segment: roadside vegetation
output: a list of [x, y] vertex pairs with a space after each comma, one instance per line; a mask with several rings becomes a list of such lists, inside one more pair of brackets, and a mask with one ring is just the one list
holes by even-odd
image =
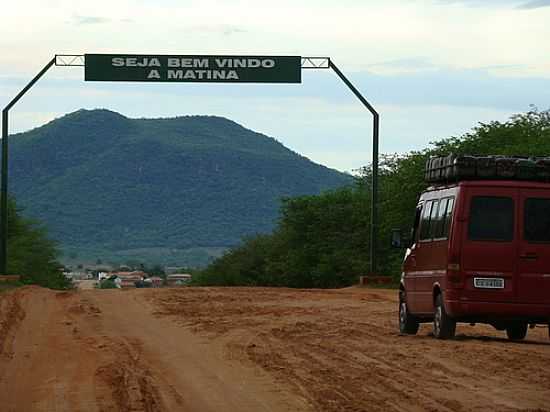
[[[305, 288], [327, 288], [348, 286], [357, 282], [359, 275], [367, 275], [369, 266], [371, 173], [370, 166], [360, 170], [354, 184], [348, 187], [313, 196], [306, 196], [284, 199], [278, 224], [272, 234], [250, 237], [244, 240], [241, 246], [232, 249], [193, 277], [195, 284], [236, 286], [241, 285], [284, 286]], [[378, 252], [379, 260], [379, 274], [392, 276], [396, 281], [399, 277], [403, 251], [390, 248], [390, 235], [393, 228], [401, 228], [405, 234], [410, 229], [418, 196], [427, 186], [424, 180], [424, 168], [427, 159], [432, 156], [448, 154], [550, 156], [550, 111], [534, 110], [514, 116], [506, 121], [480, 124], [467, 134], [434, 142], [426, 149], [402, 155], [385, 155], [381, 157], [380, 182], [380, 211]]]
[[0, 281], [0, 293], [11, 290], [18, 287], [22, 286], [22, 283], [18, 281], [13, 281], [9, 280], [7, 281]]
[[116, 283], [113, 280], [107, 279], [103, 280], [99, 283], [99, 289], [117, 289]]
[[7, 270], [9, 275], [20, 275], [19, 284], [34, 284], [55, 289], [65, 289], [70, 287], [70, 283], [62, 273], [61, 266], [57, 260], [58, 251], [55, 243], [47, 237], [46, 229], [35, 221], [23, 217], [13, 198], [10, 198], [8, 206], [8, 255]]

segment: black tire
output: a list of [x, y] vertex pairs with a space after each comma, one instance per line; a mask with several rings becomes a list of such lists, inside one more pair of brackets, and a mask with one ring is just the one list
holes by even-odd
[[405, 296], [403, 296], [404, 292], [400, 292], [399, 309], [399, 327], [400, 333], [404, 334], [413, 335], [417, 334], [419, 327], [419, 323], [416, 317], [415, 317], [409, 312]]
[[506, 332], [509, 339], [513, 341], [518, 341], [523, 340], [526, 336], [528, 327], [527, 323], [523, 322], [516, 322], [518, 323], [513, 323], [509, 325], [506, 329]]
[[443, 302], [442, 295], [440, 294], [436, 297], [435, 304], [435, 308], [433, 326], [433, 334], [435, 338], [440, 339], [451, 339], [455, 336], [456, 326], [456, 321], [446, 313]]

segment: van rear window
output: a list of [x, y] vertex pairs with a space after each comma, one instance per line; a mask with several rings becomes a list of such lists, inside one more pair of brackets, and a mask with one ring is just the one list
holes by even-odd
[[512, 198], [504, 197], [492, 197], [476, 196], [472, 198], [470, 213], [470, 219], [468, 232], [470, 240], [485, 241], [512, 241], [514, 236], [514, 202]]
[[525, 240], [535, 243], [541, 242], [542, 243], [550, 243], [550, 199], [538, 198], [528, 198], [525, 202], [524, 231], [524, 236]]

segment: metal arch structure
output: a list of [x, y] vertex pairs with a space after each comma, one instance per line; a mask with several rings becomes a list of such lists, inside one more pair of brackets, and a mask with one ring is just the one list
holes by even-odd
[[85, 64], [85, 56], [83, 55], [55, 55], [55, 65], [58, 66], [82, 66], [82, 68]]
[[[2, 110], [2, 146], [1, 169], [0, 214], [0, 275], [7, 275], [8, 218], [8, 159], [9, 111], [23, 96], [52, 66], [71, 67], [85, 67], [85, 55], [56, 54], [43, 68]], [[371, 223], [370, 232], [370, 274], [375, 276], [377, 268], [378, 205], [378, 176], [379, 154], [379, 114], [374, 108], [340, 70], [329, 57], [301, 57], [301, 70], [307, 70], [332, 69], [336, 74], [373, 116], [372, 151]]]

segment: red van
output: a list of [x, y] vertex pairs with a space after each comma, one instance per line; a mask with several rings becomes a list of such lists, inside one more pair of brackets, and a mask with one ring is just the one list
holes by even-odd
[[399, 296], [399, 325], [401, 333], [416, 334], [421, 322], [433, 322], [433, 334], [436, 338], [445, 339], [454, 337], [457, 322], [490, 324], [499, 330], [505, 330], [510, 340], [522, 340], [526, 335], [528, 326], [539, 324], [548, 325], [550, 334], [550, 183], [515, 180], [473, 180], [435, 185], [422, 193], [417, 206], [412, 238], [404, 260]]

